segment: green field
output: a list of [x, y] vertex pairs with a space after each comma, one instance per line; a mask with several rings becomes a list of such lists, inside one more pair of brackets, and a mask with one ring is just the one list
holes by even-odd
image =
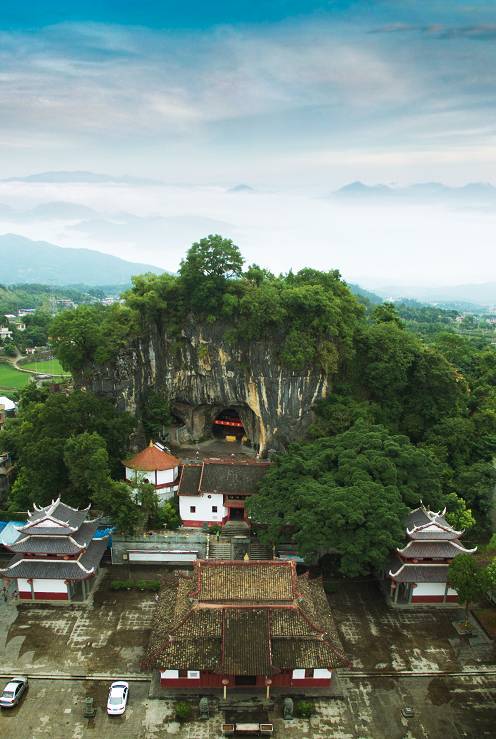
[[5, 391], [22, 388], [31, 380], [29, 374], [20, 372], [8, 364], [0, 363], [0, 390]]
[[21, 365], [23, 369], [33, 370], [38, 373], [45, 374], [66, 375], [70, 374], [65, 372], [57, 359], [53, 359], [53, 360], [35, 361], [24, 364]]

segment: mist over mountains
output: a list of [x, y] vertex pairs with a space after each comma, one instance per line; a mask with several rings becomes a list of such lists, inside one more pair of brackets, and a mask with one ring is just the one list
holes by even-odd
[[[77, 170], [45, 172], [0, 181], [0, 233], [21, 236], [33, 243], [42, 242], [72, 250], [74, 246], [98, 253], [104, 252], [125, 261], [175, 272], [190, 245], [212, 232], [232, 239], [240, 248], [247, 265], [257, 263], [277, 273], [309, 267], [325, 270], [338, 268], [347, 281], [387, 297], [414, 297], [419, 300], [452, 300], [446, 291], [428, 294], [428, 287], [421, 294], [416, 286], [461, 285], [462, 299], [479, 304], [494, 303], [485, 290], [482, 302], [477, 294], [477, 284], [495, 280], [496, 188], [489, 184], [475, 183], [458, 188], [438, 183], [421, 183], [405, 187], [351, 183], [331, 197], [320, 186], [279, 189], [247, 181], [242, 171], [231, 184], [167, 184], [137, 176], [132, 178]], [[54, 264], [48, 270], [47, 278], [65, 282], [74, 276], [60, 275], [60, 265]], [[32, 279], [33, 266], [25, 263], [17, 279]], [[103, 277], [90, 275], [91, 281], [109, 282]], [[463, 285], [475, 286], [466, 293]]]
[[132, 176], [119, 176], [97, 173], [89, 171], [69, 171], [61, 170], [59, 171], [49, 171], [23, 176], [16, 176], [3, 179], [1, 182], [49, 183], [63, 184], [66, 183], [91, 183], [95, 184], [110, 183], [129, 185], [163, 185], [164, 183], [158, 180]]
[[459, 203], [488, 202], [496, 204], [496, 187], [489, 183], [481, 182], [468, 183], [458, 187], [451, 187], [438, 182], [432, 182], [416, 183], [403, 187], [384, 184], [367, 185], [360, 181], [355, 181], [342, 187], [333, 193], [332, 197], [344, 200], [371, 200], [425, 202], [450, 202]]

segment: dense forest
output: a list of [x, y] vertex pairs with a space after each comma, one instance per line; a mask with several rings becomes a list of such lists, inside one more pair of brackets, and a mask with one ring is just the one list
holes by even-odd
[[[177, 274], [136, 276], [121, 305], [84, 305], [56, 316], [50, 328], [54, 349], [64, 368], [76, 373], [113, 359], [119, 351], [155, 324], [167, 326], [168, 335], [179, 336], [186, 321], [223, 324], [229, 340], [241, 344], [269, 338], [278, 348], [278, 361], [295, 373], [316, 366], [329, 377], [329, 396], [315, 406], [315, 420], [307, 436], [277, 455], [258, 495], [250, 500], [251, 516], [262, 525], [258, 535], [274, 544], [291, 538], [309, 562], [330, 554], [337, 555], [342, 574], [355, 575], [381, 568], [392, 548], [402, 543], [404, 514], [421, 501], [437, 510], [447, 506], [449, 520], [457, 527], [471, 530], [470, 536], [481, 542], [490, 535], [490, 511], [496, 476], [493, 460], [496, 450], [496, 354], [494, 347], [456, 333], [452, 314], [434, 308], [423, 321], [417, 306], [372, 305], [365, 296], [355, 297], [336, 271], [322, 272], [310, 268], [277, 276], [254, 264], [245, 269], [242, 256], [232, 242], [213, 235], [191, 246]], [[131, 499], [113, 486], [134, 420], [88, 393], [38, 398], [25, 391], [20, 413], [0, 435], [0, 447], [9, 449], [17, 459], [19, 474], [11, 494], [10, 507], [20, 509], [35, 501], [41, 504], [62, 492], [74, 506], [90, 500], [131, 528], [137, 520]], [[93, 461], [97, 480], [82, 468], [82, 460]], [[431, 323], [435, 330], [418, 330]]]

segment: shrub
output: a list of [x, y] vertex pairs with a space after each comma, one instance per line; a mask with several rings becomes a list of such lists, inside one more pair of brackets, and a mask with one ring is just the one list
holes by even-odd
[[210, 534], [215, 535], [220, 534], [222, 531], [222, 527], [218, 525], [215, 525], [210, 527], [209, 532]]
[[296, 702], [294, 708], [294, 716], [301, 718], [310, 718], [315, 712], [314, 704], [311, 701], [301, 700]]
[[190, 719], [192, 715], [192, 707], [188, 702], [184, 701], [178, 701], [175, 705], [176, 720], [181, 721], [179, 722], [185, 721]]
[[112, 591], [119, 591], [136, 589], [142, 591], [147, 591], [158, 592], [160, 588], [160, 582], [155, 580], [113, 580], [110, 587]]
[[111, 586], [110, 586], [112, 591], [118, 591], [130, 589], [133, 585], [134, 584], [130, 581], [120, 580], [115, 580], [111, 582]]
[[136, 586], [138, 590], [143, 591], [147, 591], [158, 592], [160, 588], [160, 582], [153, 580], [140, 580], [142, 581], [137, 581]]

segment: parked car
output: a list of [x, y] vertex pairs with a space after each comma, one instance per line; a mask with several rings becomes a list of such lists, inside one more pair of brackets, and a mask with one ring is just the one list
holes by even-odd
[[129, 686], [127, 682], [121, 681], [116, 681], [111, 684], [107, 704], [107, 711], [108, 715], [120, 715], [124, 713], [126, 708], [129, 694]]
[[10, 708], [16, 706], [20, 701], [27, 690], [28, 686], [28, 677], [14, 677], [9, 680], [0, 696], [0, 707], [5, 708]]

